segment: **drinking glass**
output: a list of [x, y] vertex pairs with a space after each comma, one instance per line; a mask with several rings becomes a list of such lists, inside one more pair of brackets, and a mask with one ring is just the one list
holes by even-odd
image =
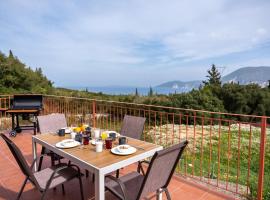
[[97, 140], [96, 143], [96, 152], [102, 152], [103, 148], [103, 142], [99, 140]]
[[107, 149], [111, 149], [112, 147], [112, 142], [113, 142], [112, 138], [107, 138], [105, 141], [106, 150]]
[[100, 129], [95, 129], [94, 132], [94, 137], [96, 140], [100, 138]]
[[89, 143], [89, 135], [83, 135], [83, 145], [88, 145]]

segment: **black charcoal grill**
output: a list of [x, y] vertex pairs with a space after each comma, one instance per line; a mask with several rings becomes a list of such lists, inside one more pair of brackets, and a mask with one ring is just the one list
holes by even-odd
[[[12, 105], [7, 111], [7, 113], [10, 113], [12, 117], [12, 130], [11, 135], [15, 136], [15, 135], [23, 130], [34, 130], [34, 134], [36, 134], [37, 126], [36, 122], [36, 118], [39, 114], [43, 107], [43, 96], [41, 95], [14, 95]], [[34, 119], [31, 123], [32, 123], [32, 125], [28, 125], [20, 126], [19, 122], [19, 118], [20, 114], [24, 120], [28, 119], [29, 120], [30, 119], [30, 115], [33, 115]], [[15, 116], [16, 118], [16, 125], [15, 122]]]

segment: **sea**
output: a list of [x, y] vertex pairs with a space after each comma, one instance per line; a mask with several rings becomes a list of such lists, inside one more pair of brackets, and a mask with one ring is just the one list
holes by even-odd
[[[112, 95], [126, 95], [135, 94], [136, 88], [137, 88], [138, 94], [142, 96], [146, 96], [149, 94], [150, 88], [150, 87], [134, 87], [116, 86], [109, 86], [105, 87], [67, 87], [67, 88], [79, 90], [86, 90], [90, 92], [100, 93]], [[157, 87], [152, 87], [153, 93], [156, 94], [166, 94], [164, 95], [179, 93], [188, 92], [182, 89], [184, 88], [177, 88]]]

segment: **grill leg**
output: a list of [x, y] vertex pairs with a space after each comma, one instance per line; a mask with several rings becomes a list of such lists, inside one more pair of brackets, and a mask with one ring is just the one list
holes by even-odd
[[12, 130], [16, 129], [15, 128], [15, 124], [14, 115], [12, 112]]
[[19, 117], [17, 113], [16, 116], [16, 127], [19, 127]]

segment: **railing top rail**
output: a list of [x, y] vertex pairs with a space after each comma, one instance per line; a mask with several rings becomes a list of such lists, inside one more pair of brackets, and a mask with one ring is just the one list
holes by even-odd
[[224, 115], [231, 116], [240, 117], [259, 118], [266, 117], [264, 118], [270, 119], [270, 116], [251, 115], [243, 114], [238, 114], [222, 112], [218, 112], [202, 110], [191, 109], [183, 108], [171, 107], [167, 106], [163, 106], [147, 104], [142, 104], [126, 102], [113, 101], [107, 100], [103, 100], [87, 98], [79, 97], [62, 96], [52, 95], [43, 95], [49, 97], [61, 98], [65, 98], [82, 100], [86, 100], [100, 102], [105, 102], [110, 103], [121, 104], [137, 106], [142, 106], [152, 108], [150, 107], [157, 108], [170, 109], [175, 110], [193, 112], [198, 112], [212, 114]]

